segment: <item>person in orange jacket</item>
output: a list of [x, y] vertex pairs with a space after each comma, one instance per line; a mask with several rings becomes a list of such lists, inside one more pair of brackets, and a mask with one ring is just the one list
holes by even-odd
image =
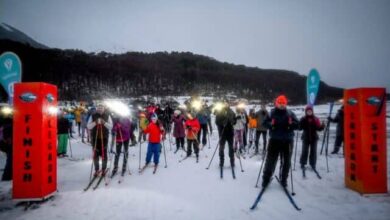
[[149, 139], [148, 147], [147, 151], [145, 167], [149, 164], [153, 155], [153, 161], [155, 165], [155, 169], [157, 167], [159, 163], [159, 159], [161, 150], [161, 146], [160, 141], [165, 139], [165, 132], [163, 126], [158, 120], [158, 118], [156, 114], [152, 114], [151, 117], [151, 122], [143, 132], [146, 134], [149, 134], [148, 140]]
[[250, 149], [252, 147], [252, 143], [257, 139], [255, 139], [257, 126], [257, 118], [254, 109], [252, 108], [249, 113], [248, 119], [249, 123], [248, 122], [249, 132], [249, 145], [248, 149]]
[[197, 139], [197, 135], [200, 129], [200, 125], [198, 119], [194, 117], [193, 116], [191, 113], [187, 113], [187, 121], [185, 122], [185, 126], [187, 142], [187, 157], [191, 156], [192, 152], [192, 146], [193, 146], [197, 161], [198, 161], [199, 155], [199, 140]]

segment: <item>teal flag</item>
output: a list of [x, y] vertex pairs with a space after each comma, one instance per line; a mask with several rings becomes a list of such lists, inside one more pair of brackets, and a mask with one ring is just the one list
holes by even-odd
[[8, 94], [9, 99], [9, 103], [12, 104], [13, 100], [14, 90], [14, 84], [17, 83], [21, 82], [22, 70], [21, 62], [19, 58], [15, 53], [11, 52], [4, 52], [0, 57], [0, 81], [2, 85]]
[[313, 106], [314, 106], [317, 95], [319, 90], [320, 80], [320, 76], [317, 70], [316, 69], [312, 69], [309, 74], [307, 78], [307, 90], [306, 88], [307, 94], [307, 104]]

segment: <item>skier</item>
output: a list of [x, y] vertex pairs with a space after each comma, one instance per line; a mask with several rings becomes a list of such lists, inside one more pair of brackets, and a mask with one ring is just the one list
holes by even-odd
[[249, 138], [249, 145], [248, 149], [250, 149], [252, 145], [252, 144], [255, 139], [257, 124], [257, 120], [256, 115], [254, 111], [254, 109], [250, 109], [249, 115], [248, 118], [248, 126], [249, 130], [248, 134]]
[[4, 118], [1, 119], [2, 135], [2, 139], [0, 142], [0, 150], [6, 153], [6, 161], [3, 174], [2, 177], [2, 181], [7, 181], [12, 180], [12, 171], [13, 147], [12, 142], [13, 144], [13, 122], [12, 115], [9, 115]]
[[240, 153], [241, 154], [243, 150], [244, 146], [243, 140], [244, 136], [244, 130], [246, 123], [246, 117], [244, 113], [243, 112], [244, 110], [238, 107], [236, 109], [236, 113], [237, 113], [235, 118], [236, 120], [236, 122], [233, 127], [234, 127], [234, 143], [233, 148], [235, 153], [237, 150], [238, 149]]
[[203, 108], [204, 108], [207, 115], [208, 122], [207, 122], [209, 130], [209, 134], [211, 135], [213, 131], [211, 121], [211, 115], [212, 111], [210, 106], [208, 106], [208, 100], [206, 100], [203, 106]]
[[319, 119], [315, 116], [313, 111], [313, 107], [309, 105], [305, 110], [305, 115], [300, 119], [299, 126], [299, 130], [303, 130], [302, 136], [301, 138], [303, 142], [302, 147], [302, 151], [300, 159], [301, 168], [304, 170], [307, 163], [308, 155], [310, 155], [309, 163], [313, 170], [316, 170], [316, 164], [317, 148], [318, 136], [317, 131], [320, 131], [324, 129], [324, 123], [321, 123]]
[[144, 166], [141, 171], [145, 169], [149, 164], [153, 155], [153, 161], [155, 165], [154, 168], [154, 172], [155, 172], [157, 168], [159, 163], [159, 159], [161, 150], [161, 146], [160, 141], [165, 139], [165, 132], [162, 124], [159, 120], [158, 122], [158, 117], [156, 114], [152, 114], [151, 117], [151, 123], [149, 123], [148, 127], [144, 130], [142, 131], [146, 134], [149, 134], [149, 140], [146, 159], [146, 162]]
[[89, 132], [87, 128], [88, 118], [88, 113], [85, 111], [83, 111], [81, 115], [81, 135], [82, 143], [85, 143], [84, 139], [85, 135], [87, 139], [87, 142], [90, 142]]
[[187, 113], [187, 120], [185, 123], [186, 132], [187, 144], [187, 157], [190, 157], [192, 153], [192, 147], [193, 145], [195, 156], [196, 154], [196, 159], [198, 162], [199, 154], [199, 142], [197, 138], [198, 133], [200, 129], [200, 125], [198, 119], [194, 117], [193, 116], [191, 113]]
[[185, 150], [184, 145], [185, 131], [184, 127], [185, 119], [180, 110], [175, 110], [174, 113], [174, 115], [172, 119], [173, 125], [174, 123], [173, 136], [175, 137], [176, 141], [176, 148], [175, 154], [181, 147], [184, 151]]
[[112, 129], [113, 137], [115, 137], [116, 141], [116, 150], [114, 162], [114, 168], [113, 168], [111, 176], [113, 176], [117, 173], [118, 167], [119, 158], [122, 151], [122, 145], [123, 147], [123, 155], [124, 155], [122, 167], [122, 177], [126, 171], [126, 168], [128, 156], [129, 140], [130, 142], [131, 130], [132, 128], [130, 119], [126, 117], [119, 117], [118, 119], [114, 120], [115, 122]]
[[336, 132], [336, 137], [333, 152], [332, 150], [331, 154], [337, 154], [340, 148], [344, 141], [344, 106], [341, 106], [336, 115], [335, 118], [333, 118], [329, 116], [328, 119], [329, 121], [337, 123]]
[[263, 126], [267, 127], [270, 131], [270, 142], [267, 150], [267, 154], [265, 163], [265, 167], [263, 173], [263, 179], [262, 186], [266, 187], [270, 181], [275, 169], [275, 168], [279, 155], [281, 156], [281, 167], [282, 165], [280, 180], [282, 186], [287, 188], [287, 179], [290, 167], [291, 159], [291, 155], [293, 143], [294, 135], [294, 129], [297, 129], [298, 125], [298, 120], [293, 112], [287, 109], [287, 98], [283, 95], [276, 97], [275, 103], [275, 107], [272, 111], [270, 115], [263, 121]]
[[234, 131], [233, 127], [236, 121], [235, 117], [235, 113], [231, 110], [227, 102], [225, 101], [223, 108], [219, 111], [216, 112], [216, 121], [215, 121], [218, 129], [219, 137], [219, 147], [220, 165], [221, 169], [224, 165], [224, 153], [225, 143], [228, 142], [229, 154], [231, 167], [233, 168], [234, 166], [234, 160], [233, 141]]
[[140, 112], [142, 113], [139, 113], [139, 133], [138, 142], [142, 143], [141, 142], [143, 138], [143, 141], [146, 141], [146, 134], [142, 131], [146, 129], [149, 123], [148, 118], [147, 120], [146, 115], [144, 112]]
[[82, 127], [81, 129], [82, 118], [82, 114], [84, 111], [83, 107], [82, 106], [78, 106], [73, 112], [73, 113], [75, 117], [75, 121], [78, 128], [78, 135], [81, 136], [81, 131]]
[[57, 156], [60, 157], [65, 157], [67, 152], [67, 147], [69, 139], [69, 133], [70, 127], [68, 119], [65, 118], [65, 112], [60, 112], [57, 119], [58, 120], [57, 131], [58, 144], [57, 151]]
[[171, 129], [171, 126], [172, 116], [174, 113], [174, 112], [169, 103], [167, 102], [163, 112], [164, 118], [163, 116], [164, 120], [164, 127], [167, 132], [170, 133]]
[[[201, 141], [202, 146], [204, 147], [207, 143], [208, 124], [208, 117], [205, 108], [202, 108], [197, 112], [196, 117], [200, 125], [200, 129], [198, 133], [197, 134], [197, 140]], [[201, 138], [202, 135], [202, 140]]]
[[[100, 174], [104, 177], [106, 173], [107, 161], [107, 149], [109, 133], [113, 126], [112, 124], [112, 120], [109, 114], [105, 110], [104, 106], [100, 103], [97, 107], [96, 112], [89, 119], [87, 126], [91, 131], [91, 135], [92, 145], [94, 149], [93, 156], [94, 165], [95, 169], [94, 177]], [[102, 159], [102, 170], [99, 170], [99, 155]]]
[[266, 128], [263, 124], [264, 120], [269, 116], [268, 110], [267, 112], [266, 107], [264, 103], [263, 105], [262, 103], [261, 108], [257, 113], [256, 111], [257, 122], [257, 126], [255, 144], [255, 154], [258, 154], [259, 152], [259, 139], [261, 135], [263, 139], [263, 153], [264, 155], [267, 147], [267, 126]]

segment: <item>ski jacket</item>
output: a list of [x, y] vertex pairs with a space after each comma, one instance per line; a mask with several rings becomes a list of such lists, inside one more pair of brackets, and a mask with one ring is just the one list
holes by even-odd
[[268, 117], [269, 117], [269, 114], [267, 110], [258, 110], [260, 111], [256, 112], [257, 126], [257, 130], [260, 131], [267, 131], [268, 128], [263, 125], [264, 120]]
[[243, 130], [245, 128], [246, 122], [246, 117], [244, 113], [241, 113], [239, 114], [235, 117], [236, 121], [236, 122], [233, 127], [234, 127], [234, 130]]
[[270, 131], [270, 139], [281, 140], [293, 141], [294, 137], [294, 130], [298, 128], [298, 120], [295, 115], [292, 111], [286, 109], [282, 109], [274, 108], [271, 112], [270, 116], [269, 116], [264, 120], [263, 125], [265, 127], [269, 129]]
[[301, 138], [303, 140], [309, 142], [317, 141], [319, 137], [318, 136], [317, 131], [320, 131], [324, 129], [324, 126], [323, 126], [318, 118], [312, 115], [313, 116], [310, 116], [306, 115], [300, 119], [299, 126], [299, 130], [303, 130], [303, 132]]
[[197, 139], [197, 135], [200, 129], [200, 125], [198, 120], [199, 119], [195, 118], [191, 120], [188, 120], [185, 122], [186, 134], [187, 139], [191, 140], [195, 140]]
[[335, 122], [337, 123], [336, 130], [336, 136], [343, 136], [344, 130], [344, 111], [342, 107], [341, 109], [339, 109], [336, 115], [333, 119], [330, 117], [330, 121]]
[[70, 125], [68, 120], [67, 119], [63, 117], [59, 117], [58, 119], [57, 130], [57, 134], [68, 134], [69, 132]]
[[[96, 139], [96, 137], [105, 139], [108, 138], [109, 132], [109, 130], [111, 130], [113, 126], [111, 117], [105, 111], [102, 115], [97, 112], [90, 117], [87, 125], [88, 129], [90, 129], [91, 130], [92, 140]], [[104, 120], [105, 121], [104, 125], [102, 124], [97, 124], [97, 122], [99, 118]], [[97, 134], [97, 127], [102, 128], [102, 134], [100, 130], [99, 131]], [[103, 133], [103, 137], [101, 136]]]
[[248, 127], [254, 129], [252, 128], [257, 128], [257, 118], [254, 116], [249, 115], [248, 118], [249, 123]]
[[184, 126], [185, 120], [183, 115], [179, 115], [177, 116], [172, 118], [172, 121], [174, 125], [173, 134], [174, 137], [177, 138], [184, 138], [185, 136], [185, 131]]
[[221, 110], [222, 111], [217, 112], [215, 121], [217, 126], [218, 126], [218, 130], [221, 137], [223, 136], [226, 137], [233, 136], [234, 132], [234, 128], [233, 127], [236, 122], [235, 115], [235, 113], [229, 108], [231, 107], [226, 107]]
[[151, 122], [143, 132], [146, 134], [149, 134], [149, 142], [152, 143], [160, 143], [161, 141], [161, 136], [164, 135], [164, 131], [163, 127], [158, 125], [158, 124]]
[[206, 110], [202, 110], [200, 111], [196, 114], [196, 118], [197, 118], [200, 124], [204, 125], [208, 123], [208, 116], [206, 112], [204, 111]]
[[130, 119], [128, 118], [123, 117], [116, 120], [115, 121], [113, 126], [112, 133], [116, 138], [116, 142], [120, 142], [121, 143], [130, 139], [130, 136], [132, 128]]

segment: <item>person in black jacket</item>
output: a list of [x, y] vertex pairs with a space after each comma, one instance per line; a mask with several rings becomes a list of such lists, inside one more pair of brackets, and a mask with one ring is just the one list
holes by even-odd
[[303, 142], [302, 147], [302, 151], [300, 159], [301, 168], [303, 169], [307, 163], [308, 156], [310, 153], [309, 162], [310, 166], [315, 170], [316, 169], [317, 143], [319, 138], [317, 132], [318, 131], [322, 131], [324, 128], [324, 124], [320, 122], [319, 118], [314, 115], [313, 108], [312, 106], [307, 106], [305, 110], [305, 115], [300, 119], [299, 126], [299, 130], [303, 130], [302, 136], [301, 138]]
[[269, 129], [270, 133], [269, 145], [268, 145], [264, 171], [263, 172], [263, 179], [262, 186], [265, 187], [268, 185], [274, 172], [275, 168], [279, 155], [281, 156], [281, 164], [282, 168], [281, 172], [280, 179], [282, 186], [287, 187], [287, 180], [291, 162], [291, 155], [293, 143], [294, 135], [294, 130], [298, 128], [298, 120], [295, 115], [292, 111], [287, 110], [287, 98], [283, 95], [276, 98], [275, 105], [277, 107], [272, 110], [270, 115], [264, 120], [263, 125]]
[[224, 102], [224, 107], [220, 110], [216, 112], [216, 124], [218, 129], [219, 137], [219, 149], [220, 163], [220, 167], [223, 167], [224, 163], [224, 150], [226, 142], [228, 142], [229, 152], [230, 162], [232, 167], [234, 167], [234, 157], [233, 142], [234, 132], [233, 125], [236, 123], [235, 114], [230, 108], [227, 102]]
[[336, 137], [335, 141], [334, 150], [330, 153], [333, 154], [337, 154], [340, 148], [344, 141], [344, 106], [341, 106], [336, 115], [335, 118], [329, 117], [327, 118], [332, 122], [333, 122], [337, 123], [336, 130]]
[[62, 110], [59, 114], [57, 124], [57, 135], [58, 141], [57, 152], [57, 156], [60, 157], [65, 157], [67, 152], [68, 141], [70, 141], [69, 139], [69, 135], [70, 127], [69, 120], [66, 118], [65, 117], [66, 112], [62, 112]]
[[12, 116], [7, 116], [6, 118], [2, 119], [0, 125], [2, 128], [3, 138], [0, 142], [0, 150], [6, 153], [7, 158], [6, 161], [2, 178], [2, 181], [7, 181], [12, 180], [12, 155], [13, 147], [12, 143], [13, 137], [13, 121]]

